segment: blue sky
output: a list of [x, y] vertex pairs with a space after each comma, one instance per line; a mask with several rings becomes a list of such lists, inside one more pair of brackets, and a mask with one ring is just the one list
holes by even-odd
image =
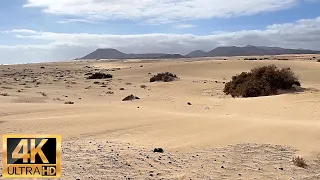
[[[304, 48], [320, 50], [320, 0], [246, 0], [242, 1], [234, 0], [160, 0], [156, 1], [150, 0], [133, 0], [129, 1], [123, 0], [1, 0], [0, 5], [0, 54], [0, 63], [12, 63], [62, 60], [79, 57], [97, 48], [116, 48], [123, 51], [140, 53], [147, 52], [187, 53], [195, 49], [210, 50], [218, 46], [231, 45], [242, 45], [251, 44], [256, 45], [279, 46], [291, 48]], [[16, 53], [21, 52], [21, 57]]]

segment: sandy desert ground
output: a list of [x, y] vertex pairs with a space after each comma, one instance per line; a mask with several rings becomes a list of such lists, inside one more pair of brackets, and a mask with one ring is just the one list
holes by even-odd
[[[63, 139], [62, 148], [63, 175], [61, 179], [75, 180], [98, 179], [300, 179], [320, 179], [320, 63], [310, 59], [313, 55], [288, 56], [289, 60], [243, 61], [241, 56], [224, 60], [214, 58], [171, 60], [161, 61], [157, 60], [97, 61], [80, 61], [19, 65], [0, 65], [1, 88], [0, 105], [0, 134], [14, 133], [19, 134], [61, 134]], [[255, 67], [269, 64], [275, 64], [280, 67], [290, 67], [299, 77], [305, 91], [258, 98], [232, 98], [223, 94], [224, 82], [229, 81], [232, 76]], [[178, 81], [149, 83], [149, 78], [156, 73], [166, 71], [174, 73], [180, 77]], [[112, 80], [87, 80], [85, 73], [98, 71], [110, 73], [114, 76]], [[307, 162], [308, 168], [301, 168], [293, 165], [292, 158], [301, 155]], [[131, 94], [138, 96], [139, 100], [123, 102], [123, 98]], [[164, 148], [164, 153], [153, 153], [152, 150], [158, 147]], [[75, 104], [63, 104], [70, 100]], [[142, 89], [140, 85], [147, 85]]]

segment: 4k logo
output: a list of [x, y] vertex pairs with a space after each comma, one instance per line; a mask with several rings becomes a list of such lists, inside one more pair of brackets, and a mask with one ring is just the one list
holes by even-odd
[[3, 176], [6, 178], [37, 178], [41, 177], [48, 178], [57, 178], [61, 177], [61, 137], [58, 135], [3, 135]]

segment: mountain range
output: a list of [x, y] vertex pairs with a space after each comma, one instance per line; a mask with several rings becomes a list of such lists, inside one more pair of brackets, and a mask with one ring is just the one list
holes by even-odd
[[218, 47], [210, 51], [206, 52], [201, 50], [197, 50], [190, 53], [186, 55], [176, 54], [155, 53], [137, 54], [127, 54], [119, 51], [115, 49], [98, 49], [91, 53], [79, 59], [167, 59], [188, 58], [205, 57], [228, 56], [248, 56], [259, 55], [257, 56], [266, 55], [270, 55], [293, 54], [320, 54], [320, 51], [309, 50], [305, 49], [287, 49], [278, 47], [274, 47], [256, 46], [249, 45], [242, 47], [232, 46]]

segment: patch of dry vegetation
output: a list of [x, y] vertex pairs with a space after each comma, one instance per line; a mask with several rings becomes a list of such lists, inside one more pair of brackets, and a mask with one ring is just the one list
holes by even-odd
[[292, 89], [294, 85], [300, 86], [298, 79], [291, 70], [290, 68], [279, 69], [274, 65], [270, 65], [268, 66], [264, 66], [252, 69], [251, 72], [243, 72], [240, 74], [232, 77], [232, 80], [225, 85], [224, 89], [224, 93], [233, 97], [253, 97], [275, 95], [278, 93], [278, 90], [287, 90]]
[[101, 73], [102, 72], [99, 72], [95, 73], [89, 76], [87, 79], [106, 79], [113, 78], [113, 75], [109, 74]]
[[70, 101], [68, 101], [63, 104], [74, 104], [74, 102]]
[[169, 72], [165, 72], [163, 73], [159, 73], [150, 78], [150, 82], [161, 81], [165, 82], [169, 82], [174, 80], [178, 78], [175, 74]]
[[7, 93], [0, 93], [0, 96], [9, 96], [9, 94]]
[[47, 94], [44, 92], [39, 92], [42, 96], [47, 97]]
[[308, 166], [306, 162], [303, 158], [298, 156], [299, 157], [294, 157], [293, 160], [292, 160], [295, 165], [302, 168], [306, 168]]
[[141, 85], [140, 87], [144, 89], [148, 86], [145, 85]]
[[132, 94], [128, 96], [123, 99], [122, 101], [130, 101], [138, 99], [140, 99], [140, 98]]

